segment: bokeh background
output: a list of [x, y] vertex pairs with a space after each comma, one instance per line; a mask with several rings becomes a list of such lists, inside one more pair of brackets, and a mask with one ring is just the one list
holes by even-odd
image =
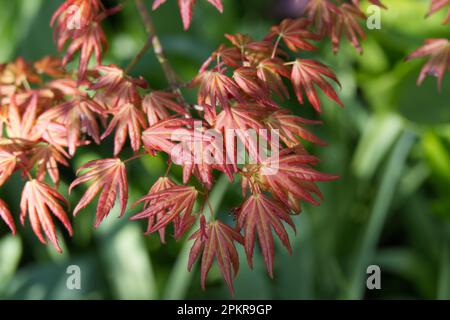
[[[333, 56], [330, 44], [325, 41], [317, 52], [307, 54], [331, 66], [342, 83], [341, 97], [345, 105], [343, 110], [324, 99], [323, 126], [314, 128], [314, 132], [329, 143], [328, 148], [308, 147], [323, 160], [320, 170], [341, 175], [340, 181], [320, 184], [326, 200], [320, 207], [306, 205], [303, 213], [295, 218], [297, 233], [290, 233], [293, 244], [292, 257], [278, 245], [274, 280], [268, 277], [260, 255], [256, 255], [254, 271], [249, 270], [241, 251], [241, 270], [235, 281], [236, 298], [266, 299], [374, 299], [407, 298], [450, 299], [450, 75], [446, 75], [441, 93], [437, 90], [436, 79], [428, 78], [420, 88], [414, 84], [424, 61], [403, 62], [406, 56], [430, 37], [450, 38], [450, 27], [441, 25], [445, 11], [424, 20], [429, 0], [384, 0], [390, 10], [382, 12], [382, 30], [367, 30], [367, 41], [363, 43], [364, 54], [359, 56], [346, 40], [337, 55]], [[216, 266], [211, 270], [206, 293], [200, 289], [198, 268], [191, 273], [186, 270], [189, 243], [169, 240], [167, 245], [161, 245], [157, 236], [144, 237], [144, 224], [127, 221], [133, 210], [119, 221], [116, 209], [98, 230], [92, 228], [95, 206], [91, 205], [73, 220], [75, 233], [72, 240], [60, 233], [64, 254], [58, 255], [51, 246], [41, 246], [29, 227], [19, 227], [19, 236], [11, 237], [4, 224], [0, 224], [0, 298], [27, 299], [167, 299], [193, 298], [208, 299], [230, 297]], [[192, 28], [187, 32], [183, 32], [175, 0], [169, 2], [152, 15], [166, 51], [181, 78], [186, 81], [193, 77], [201, 64], [220, 43], [225, 42], [224, 33], [248, 33], [257, 38], [264, 36], [270, 26], [286, 16], [301, 15], [301, 0], [224, 0], [225, 12], [221, 15], [205, 1], [198, 1]], [[49, 25], [50, 17], [62, 0], [0, 0], [0, 62], [10, 61], [19, 55], [31, 61], [49, 54], [56, 54]], [[132, 1], [128, 1], [123, 11], [105, 22], [110, 48], [104, 62], [126, 66], [146, 41], [144, 28]], [[142, 195], [165, 170], [164, 159], [148, 157], [129, 166], [130, 204]], [[211, 199], [218, 212], [232, 223], [228, 212], [242, 200], [238, 185], [219, 177]], [[133, 70], [134, 75], [143, 75], [153, 88], [165, 88], [162, 70], [150, 51]], [[22, 181], [16, 173], [0, 191], [17, 218]], [[110, 140], [101, 147], [85, 147], [71, 162], [76, 169], [89, 160], [112, 155], [112, 144]], [[372, 264], [380, 265], [382, 273], [382, 290], [366, 291], [366, 267]], [[82, 290], [66, 289], [66, 267], [77, 264], [82, 270]], [[301, 116], [317, 118], [309, 107], [300, 107], [294, 99], [284, 104]], [[74, 178], [73, 169], [63, 169], [64, 181], [59, 189], [67, 195], [67, 186]], [[72, 207], [83, 193], [82, 187], [71, 196]], [[175, 170], [174, 179], [180, 172]]]

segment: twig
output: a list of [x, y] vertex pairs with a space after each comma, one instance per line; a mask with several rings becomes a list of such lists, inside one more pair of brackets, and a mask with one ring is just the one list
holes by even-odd
[[164, 72], [166, 78], [172, 91], [177, 95], [177, 99], [180, 104], [184, 106], [187, 110], [191, 108], [184, 98], [178, 85], [177, 75], [170, 63], [166, 57], [162, 46], [159, 38], [156, 33], [152, 20], [148, 11], [143, 1], [141, 0], [135, 0], [136, 5], [139, 12], [144, 23], [148, 36], [148, 40], [146, 46], [141, 50], [140, 55], [136, 56], [134, 64], [138, 61], [145, 51], [149, 48], [151, 43], [154, 52]]

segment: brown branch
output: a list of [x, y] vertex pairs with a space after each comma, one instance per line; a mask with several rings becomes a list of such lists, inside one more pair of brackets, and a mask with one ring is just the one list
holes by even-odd
[[162, 68], [169, 85], [171, 89], [177, 96], [177, 101], [187, 109], [191, 108], [184, 98], [181, 92], [179, 85], [178, 77], [165, 55], [164, 50], [158, 37], [152, 20], [148, 11], [143, 1], [141, 0], [135, 0], [136, 5], [139, 12], [144, 23], [148, 36], [148, 40], [146, 44], [135, 58], [127, 69], [127, 70], [132, 68], [142, 56], [151, 45], [156, 56]]

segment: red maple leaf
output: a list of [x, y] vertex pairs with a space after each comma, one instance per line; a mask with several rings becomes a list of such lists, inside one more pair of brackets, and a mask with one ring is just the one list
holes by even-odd
[[283, 225], [283, 221], [289, 224], [295, 231], [295, 227], [290, 216], [284, 206], [278, 202], [261, 193], [257, 193], [250, 196], [236, 212], [237, 218], [237, 224], [239, 229], [244, 229], [245, 249], [249, 265], [253, 266], [253, 255], [256, 237], [259, 239], [259, 245], [267, 267], [270, 276], [273, 277], [273, 265], [275, 252], [272, 228], [280, 239], [283, 244], [291, 254], [291, 248], [288, 235]]
[[19, 103], [15, 93], [11, 98], [11, 103], [9, 107], [7, 133], [10, 138], [22, 138], [28, 140], [35, 140], [39, 137], [36, 133], [35, 128], [36, 119], [38, 112], [38, 92], [34, 92], [27, 98], [25, 103]]
[[[66, 53], [62, 61], [64, 67], [71, 61], [76, 52], [80, 51], [80, 54], [77, 78], [82, 81], [85, 77], [88, 69], [89, 62], [92, 56], [94, 56], [97, 64], [101, 66], [102, 60], [102, 48], [106, 48], [108, 44], [106, 37], [99, 22], [89, 24], [86, 28], [81, 30], [80, 35], [79, 33], [75, 39], [74, 38], [67, 48]], [[58, 45], [60, 51], [65, 46], [65, 42], [60, 42]]]
[[65, 125], [67, 129], [67, 144], [69, 148], [69, 154], [73, 156], [75, 154], [76, 148], [80, 143], [80, 137], [82, 132], [86, 132], [98, 145], [100, 142], [99, 128], [95, 114], [103, 115], [106, 111], [104, 107], [84, 95], [78, 95], [71, 100], [54, 107], [48, 110], [39, 117], [39, 121], [46, 122], [56, 120]]
[[232, 294], [234, 293], [233, 280], [239, 269], [239, 257], [235, 245], [235, 241], [244, 245], [244, 238], [238, 232], [222, 222], [216, 220], [202, 227], [191, 236], [190, 240], [195, 240], [189, 255], [188, 270], [191, 271], [193, 264], [203, 251], [201, 262], [201, 278], [202, 288], [205, 289], [206, 285], [206, 279], [209, 271], [215, 258], [225, 281], [227, 284]]
[[343, 33], [345, 33], [346, 37], [357, 50], [361, 54], [363, 51], [360, 42], [359, 37], [364, 41], [366, 37], [364, 31], [361, 26], [359, 20], [365, 20], [366, 18], [365, 14], [357, 7], [355, 5], [344, 3], [338, 7], [339, 13], [334, 15], [334, 21], [332, 27], [331, 34], [331, 38], [333, 45], [333, 50], [335, 54], [338, 50]]
[[315, 26], [315, 30], [319, 35], [323, 36], [327, 34], [330, 34], [333, 23], [333, 18], [339, 11], [335, 5], [328, 0], [310, 0], [305, 8], [309, 19], [313, 22]]
[[233, 164], [236, 164], [235, 150], [236, 146], [235, 139], [237, 138], [244, 146], [253, 161], [257, 161], [260, 157], [258, 146], [258, 137], [253, 134], [254, 133], [258, 134], [262, 130], [266, 129], [262, 121], [267, 115], [269, 111], [273, 111], [272, 108], [263, 106], [258, 104], [238, 104], [233, 107], [222, 111], [217, 117], [215, 125], [215, 129], [222, 133], [223, 138], [224, 137], [226, 153], [229, 159], [231, 159]]
[[305, 119], [301, 117], [291, 114], [289, 110], [282, 109], [271, 114], [265, 121], [269, 128], [274, 130], [278, 130], [280, 138], [281, 138], [288, 148], [292, 148], [296, 146], [300, 143], [300, 138], [307, 141], [323, 146], [327, 144], [304, 127], [304, 125], [312, 125], [321, 124], [321, 121], [317, 121]]
[[62, 252], [57, 240], [56, 229], [51, 217], [50, 212], [54, 214], [63, 224], [72, 237], [72, 228], [69, 220], [64, 210], [58, 201], [58, 200], [67, 205], [67, 202], [64, 197], [55, 190], [43, 182], [36, 180], [32, 180], [27, 182], [22, 192], [20, 207], [21, 209], [20, 220], [23, 225], [28, 214], [33, 231], [43, 244], [46, 244], [46, 240], [42, 234], [41, 229], [42, 228], [46, 236], [54, 246], [58, 252]]
[[419, 48], [407, 57], [406, 60], [424, 57], [429, 57], [429, 59], [422, 69], [419, 77], [416, 84], [420, 85], [423, 81], [427, 75], [434, 76], [438, 78], [438, 87], [440, 91], [442, 86], [442, 81], [446, 70], [450, 70], [450, 42], [446, 39], [427, 39], [424, 45]]
[[145, 129], [147, 126], [144, 115], [141, 110], [132, 104], [128, 103], [112, 111], [114, 116], [105, 132], [104, 133], [101, 138], [102, 139], [106, 138], [114, 129], [116, 130], [114, 144], [114, 155], [117, 156], [123, 148], [128, 132], [132, 148], [134, 151], [138, 151], [141, 145], [141, 128]]
[[274, 58], [272, 59], [266, 59], [260, 62], [257, 67], [257, 74], [258, 78], [262, 81], [269, 90], [277, 94], [281, 98], [289, 98], [289, 92], [283, 82], [282, 76], [289, 78], [290, 76], [289, 69], [284, 65], [284, 61], [278, 58]]
[[[192, 20], [194, 3], [195, 5], [196, 1], [197, 0], [178, 0], [178, 3], [181, 16], [183, 21], [183, 25], [185, 30], [189, 29]], [[221, 0], [207, 0], [208, 2], [214, 6], [218, 10], [222, 13], [223, 11], [223, 6]], [[168, 0], [155, 0], [153, 4], [153, 10], [155, 10], [161, 5], [167, 1]]]
[[8, 207], [5, 202], [1, 199], [0, 200], [0, 217], [6, 224], [10, 229], [13, 235], [17, 234], [16, 233], [16, 229], [13, 217], [12, 216]]
[[58, 167], [58, 164], [61, 164], [67, 167], [70, 166], [66, 159], [70, 157], [65, 151], [65, 150], [54, 145], [45, 143], [38, 143], [30, 150], [31, 156], [29, 160], [29, 167], [37, 166], [36, 175], [37, 180], [43, 181], [47, 172], [57, 188], [60, 178]]
[[[156, 182], [150, 189], [147, 195], [152, 195], [168, 189], [177, 185], [173, 181], [166, 177], [160, 177]], [[146, 234], [150, 234], [153, 226], [158, 221], [163, 218], [164, 210], [161, 210], [152, 216], [148, 218], [148, 225]], [[144, 210], [151, 206], [157, 205], [157, 200], [149, 200], [144, 202]], [[165, 238], [165, 227], [158, 230], [161, 242], [164, 244], [166, 243]]]
[[244, 93], [248, 95], [256, 101], [267, 104], [272, 104], [269, 94], [268, 87], [258, 78], [257, 73], [257, 69], [250, 67], [241, 67], [233, 71], [233, 78], [238, 85]]
[[318, 158], [305, 154], [297, 154], [292, 152], [292, 150], [287, 149], [282, 151], [277, 155], [273, 156], [265, 160], [259, 168], [258, 179], [264, 190], [270, 191], [275, 197], [294, 212], [300, 212], [301, 208], [299, 203], [300, 199], [316, 205], [321, 203], [314, 198], [313, 194], [322, 199], [320, 191], [313, 182], [320, 181], [330, 181], [338, 179], [340, 177], [319, 172], [310, 167], [318, 163]]
[[116, 196], [119, 200], [121, 210], [119, 216], [120, 218], [125, 212], [128, 199], [128, 186], [125, 165], [120, 159], [114, 158], [112, 159], [106, 159], [96, 160], [89, 162], [84, 165], [77, 171], [77, 176], [81, 171], [90, 170], [83, 174], [72, 183], [69, 188], [69, 193], [78, 185], [89, 181], [93, 182], [80, 200], [74, 211], [74, 215], [77, 215], [80, 210], [84, 208], [93, 200], [96, 195], [100, 192], [100, 196], [98, 201], [96, 213], [95, 225], [96, 229], [109, 213], [115, 205]]
[[218, 105], [223, 108], [229, 107], [230, 96], [240, 101], [241, 95], [239, 87], [232, 78], [231, 79], [221, 72], [210, 71], [206, 71], [196, 76], [196, 77], [193, 81], [193, 85], [199, 85], [198, 100], [198, 105], [209, 105], [215, 108]]
[[194, 119], [183, 119], [171, 117], [171, 118], [162, 121], [150, 127], [143, 132], [142, 139], [145, 147], [147, 151], [154, 155], [159, 151], [162, 151], [168, 154], [171, 154], [177, 144], [184, 139], [191, 139], [192, 131], [186, 127], [194, 125]]
[[4, 184], [14, 171], [16, 167], [17, 161], [17, 157], [13, 154], [9, 152], [4, 150], [0, 150], [0, 187]]
[[44, 74], [53, 77], [57, 78], [58, 77], [62, 77], [66, 74], [62, 66], [62, 61], [58, 58], [57, 57], [45, 56], [45, 57], [34, 63], [34, 67], [36, 70], [38, 74]]
[[96, 69], [100, 74], [95, 83], [90, 85], [88, 89], [96, 91], [96, 96], [100, 95], [98, 90], [102, 90], [103, 97], [107, 97], [111, 100], [109, 105], [110, 109], [114, 109], [119, 106], [129, 103], [136, 105], [140, 105], [141, 99], [137, 89], [140, 88], [147, 88], [147, 82], [142, 78], [133, 78], [129, 76], [120, 68], [114, 65], [107, 66], [98, 66]]
[[306, 59], [297, 59], [293, 64], [291, 78], [297, 97], [300, 103], [303, 104], [303, 91], [305, 91], [308, 99], [316, 110], [319, 112], [321, 111], [321, 104], [314, 85], [316, 85], [330, 98], [335, 101], [338, 105], [343, 106], [333, 87], [325, 80], [324, 76], [331, 79], [340, 85], [339, 81], [331, 70], [325, 65], [317, 61]]
[[154, 91], [144, 97], [142, 104], [144, 112], [147, 114], [148, 121], [150, 126], [153, 126], [161, 120], [165, 120], [171, 116], [169, 110], [179, 115], [187, 116], [189, 115], [184, 108], [177, 103], [174, 99], [176, 98], [176, 94], [167, 92], [159, 91]]
[[193, 187], [189, 186], [174, 186], [156, 193], [145, 196], [136, 202], [134, 205], [136, 205], [143, 202], [147, 204], [142, 212], [138, 213], [130, 219], [132, 220], [147, 219], [154, 217], [160, 217], [156, 223], [152, 227], [147, 230], [148, 233], [152, 233], [166, 227], [170, 223], [179, 219], [185, 219], [191, 215], [195, 203], [199, 192]]
[[321, 37], [308, 30], [308, 28], [312, 21], [305, 19], [284, 19], [280, 25], [272, 27], [270, 32], [266, 39], [269, 40], [277, 39], [277, 42], [279, 42], [281, 38], [287, 46], [291, 51], [297, 52], [298, 49], [305, 50], [314, 50], [317, 48], [306, 40], [319, 40]]

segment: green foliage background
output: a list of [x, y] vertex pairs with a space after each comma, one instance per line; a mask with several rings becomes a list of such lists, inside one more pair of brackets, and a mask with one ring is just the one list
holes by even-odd
[[[340, 181], [320, 184], [326, 200], [321, 207], [306, 206], [303, 214], [296, 218], [297, 234], [291, 233], [294, 251], [292, 257], [278, 245], [274, 280], [270, 280], [258, 254], [253, 272], [248, 267], [241, 251], [241, 269], [236, 281], [236, 298], [311, 299], [411, 298], [450, 299], [450, 75], [446, 75], [441, 94], [437, 91], [435, 79], [427, 79], [420, 88], [414, 84], [423, 61], [404, 62], [404, 57], [430, 37], [450, 38], [450, 27], [441, 25], [445, 12], [424, 20], [429, 4], [428, 0], [384, 0], [390, 10], [382, 12], [382, 30], [368, 30], [363, 55], [359, 55], [346, 42], [335, 57], [328, 42], [312, 55], [335, 70], [344, 87], [340, 94], [346, 108], [341, 109], [326, 101], [322, 117], [326, 125], [313, 130], [330, 144], [325, 148], [310, 148], [323, 159], [320, 170], [341, 175]], [[64, 252], [61, 256], [50, 247], [41, 246], [29, 227], [19, 227], [19, 236], [11, 237], [4, 225], [0, 223], [0, 298], [25, 299], [83, 299], [230, 298], [216, 266], [209, 275], [207, 292], [200, 290], [198, 269], [189, 274], [186, 269], [189, 246], [184, 240], [176, 244], [171, 238], [166, 245], [161, 245], [157, 236], [143, 237], [144, 225], [126, 220], [134, 210], [118, 221], [116, 209], [98, 230], [92, 228], [95, 206], [91, 205], [73, 220], [75, 236], [71, 239], [60, 233]], [[192, 29], [183, 33], [175, 1], [171, 1], [152, 15], [170, 59], [183, 80], [191, 80], [203, 61], [224, 39], [223, 34], [239, 32], [262, 37], [279, 18], [272, 16], [277, 0], [224, 0], [225, 10], [222, 16], [203, 0], [197, 5]], [[33, 61], [47, 54], [56, 54], [49, 25], [50, 17], [61, 1], [51, 0], [0, 0], [0, 62], [12, 61], [17, 55]], [[132, 1], [128, 1], [123, 12], [105, 22], [110, 48], [104, 63], [125, 66], [145, 43], [145, 32]], [[147, 157], [129, 167], [131, 203], [142, 195], [165, 170], [164, 159]], [[239, 187], [220, 177], [212, 195], [212, 202], [224, 219], [232, 220], [227, 213], [241, 201]], [[166, 84], [161, 69], [150, 51], [134, 69], [134, 73], [145, 77], [153, 88], [164, 88]], [[112, 145], [110, 140], [101, 147], [85, 147], [71, 163], [74, 169], [91, 159], [112, 156]], [[17, 218], [22, 181], [17, 174], [0, 191], [0, 196], [7, 201]], [[369, 264], [379, 264], [382, 271], [382, 290], [369, 291], [365, 289], [366, 269]], [[82, 290], [68, 290], [66, 268], [75, 264], [82, 269]], [[285, 105], [304, 117], [317, 117], [309, 108], [300, 106], [293, 100]], [[74, 177], [73, 169], [63, 169], [64, 181], [59, 189], [67, 195], [67, 186]], [[83, 191], [80, 187], [70, 199], [73, 208]]]

